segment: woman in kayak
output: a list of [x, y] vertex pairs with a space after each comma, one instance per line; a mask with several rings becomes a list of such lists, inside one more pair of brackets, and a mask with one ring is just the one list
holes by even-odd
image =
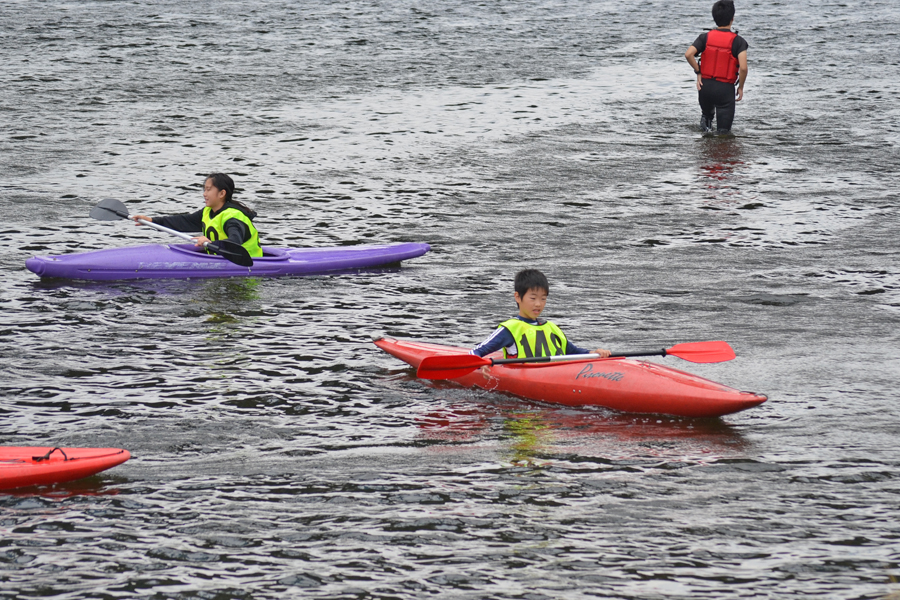
[[518, 316], [501, 323], [491, 336], [473, 348], [469, 353], [479, 356], [484, 356], [502, 348], [505, 357], [531, 358], [529, 357], [595, 353], [604, 358], [610, 356], [610, 351], [603, 349], [589, 350], [581, 348], [566, 339], [565, 334], [552, 322], [539, 319], [540, 313], [544, 310], [549, 292], [549, 283], [545, 275], [536, 269], [526, 269], [516, 274], [514, 284], [514, 297], [519, 309]]
[[142, 214], [131, 217], [136, 221], [143, 219], [177, 231], [188, 232], [199, 231], [203, 233], [194, 239], [197, 247], [215, 240], [227, 239], [244, 247], [252, 258], [262, 257], [263, 253], [259, 241], [259, 234], [252, 221], [258, 214], [242, 203], [233, 199], [235, 185], [231, 177], [222, 173], [212, 173], [205, 179], [204, 190], [205, 207], [197, 212], [152, 218]]

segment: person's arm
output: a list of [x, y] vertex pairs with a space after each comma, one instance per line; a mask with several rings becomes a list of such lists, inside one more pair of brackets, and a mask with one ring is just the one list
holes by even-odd
[[686, 51], [684, 56], [696, 74], [696, 87], [698, 91], [702, 88], [702, 80], [699, 63], [697, 62], [696, 57], [699, 51], [693, 44]]
[[515, 347], [515, 341], [509, 330], [504, 327], [498, 327], [488, 338], [474, 347], [469, 353], [481, 357], [502, 349], [511, 346]]
[[228, 240], [237, 244], [240, 245], [249, 240], [250, 236], [250, 231], [246, 224], [235, 218], [231, 218], [226, 221], [224, 225], [224, 229], [227, 235]]
[[747, 51], [745, 50], [738, 54], [739, 70], [739, 77], [738, 86], [736, 94], [736, 101], [742, 101], [744, 84], [746, 80], [748, 72], [747, 55]]
[[202, 209], [193, 213], [189, 213], [152, 218], [145, 215], [135, 215], [131, 218], [136, 221], [141, 220], [145, 220], [181, 232], [193, 232], [202, 231]]

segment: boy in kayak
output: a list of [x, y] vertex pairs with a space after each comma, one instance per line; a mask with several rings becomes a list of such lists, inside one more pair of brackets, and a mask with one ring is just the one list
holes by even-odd
[[[702, 114], [701, 121], [701, 129], [706, 132], [712, 131], [712, 120], [715, 115], [717, 133], [721, 134], [730, 132], [734, 117], [736, 102], [742, 100], [744, 86], [748, 72], [747, 59], [748, 42], [731, 29], [735, 11], [733, 0], [719, 0], [713, 5], [712, 12], [717, 28], [700, 35], [687, 50], [684, 56], [697, 75], [696, 86]], [[701, 53], [699, 66], [695, 57]]]
[[603, 349], [589, 350], [581, 348], [567, 340], [566, 336], [554, 323], [538, 318], [545, 307], [549, 290], [549, 283], [545, 275], [536, 269], [526, 269], [516, 274], [514, 282], [514, 297], [519, 309], [518, 316], [501, 323], [491, 336], [473, 348], [469, 353], [478, 356], [484, 356], [503, 348], [505, 358], [515, 357], [524, 358], [543, 356], [596, 353], [604, 358], [610, 356], [610, 351]]
[[204, 188], [205, 207], [199, 211], [169, 216], [152, 218], [144, 215], [135, 215], [131, 218], [137, 222], [140, 218], [178, 231], [187, 232], [199, 231], [203, 234], [193, 239], [198, 247], [215, 240], [227, 239], [244, 247], [252, 258], [257, 258], [263, 256], [258, 232], [251, 220], [258, 214], [242, 203], [232, 199], [235, 185], [231, 177], [222, 173], [213, 173], [206, 178]]

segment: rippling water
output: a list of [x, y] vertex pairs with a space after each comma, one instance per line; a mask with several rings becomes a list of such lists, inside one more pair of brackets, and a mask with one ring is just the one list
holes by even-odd
[[[740, 2], [735, 25], [750, 42], [750, 75], [731, 138], [703, 137], [685, 49], [708, 22], [709, 2], [321, 3], [177, 2], [0, 3], [0, 241], [0, 310], [0, 445], [124, 446], [133, 460], [99, 476], [55, 488], [0, 494], [0, 595], [4, 598], [425, 598], [894, 598], [900, 595], [900, 420], [897, 407], [900, 307], [897, 191], [899, 10], [889, 2]], [[771, 398], [760, 408], [710, 422], [570, 409], [423, 381], [370, 343], [373, 334], [472, 345], [513, 312], [511, 276], [525, 265], [544, 269], [553, 287], [548, 313], [578, 343], [627, 350], [709, 339], [728, 339], [740, 357], [718, 365], [669, 364]], [[395, 270], [327, 277], [256, 280], [95, 283], [40, 280], [23, 268], [26, 257], [161, 241], [160, 234], [86, 216], [98, 199], [115, 196], [146, 215], [199, 208], [204, 172], [232, 172], [269, 245], [322, 246], [391, 241], [428, 241], [434, 251]]]

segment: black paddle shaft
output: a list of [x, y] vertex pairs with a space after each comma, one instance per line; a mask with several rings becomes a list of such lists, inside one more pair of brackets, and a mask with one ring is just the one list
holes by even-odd
[[662, 356], [664, 357], [668, 355], [667, 349], [661, 349], [663, 350], [655, 351], [636, 352], [624, 353], [612, 354], [609, 358], [620, 357], [630, 357], [653, 356]]
[[[492, 365], [507, 364], [532, 363], [554, 362], [554, 356], [544, 356], [542, 357], [514, 358], [506, 359], [490, 359]], [[621, 358], [647, 356], [666, 356], [668, 352], [664, 349], [658, 351], [636, 352], [613, 354], [608, 358]], [[571, 354], [567, 360], [577, 360]]]
[[123, 213], [117, 210], [108, 207], [102, 206], [100, 208], [111, 212], [124, 219], [129, 219], [129, 215], [127, 213]]

